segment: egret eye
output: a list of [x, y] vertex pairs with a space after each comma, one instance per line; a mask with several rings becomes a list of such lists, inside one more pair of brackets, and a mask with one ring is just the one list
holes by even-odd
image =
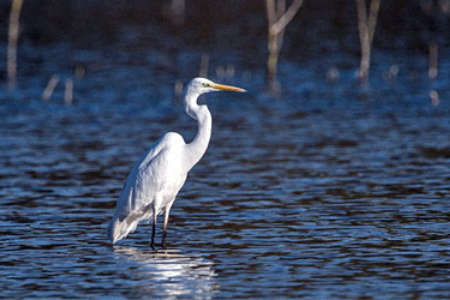
[[210, 86], [209, 83], [203, 83], [201, 84], [205, 87], [209, 87]]

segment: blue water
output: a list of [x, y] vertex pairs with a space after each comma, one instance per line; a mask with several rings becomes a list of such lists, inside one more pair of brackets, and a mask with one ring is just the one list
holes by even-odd
[[[442, 299], [449, 296], [449, 240], [448, 236], [450, 205], [450, 113], [448, 79], [449, 61], [442, 60], [439, 79], [432, 81], [424, 75], [410, 76], [421, 66], [398, 62], [403, 75], [387, 81], [383, 74], [389, 67], [389, 55], [377, 53], [387, 63], [374, 66], [370, 87], [361, 87], [350, 68], [340, 70], [340, 79], [334, 83], [326, 83], [326, 67], [318, 68], [319, 61], [302, 64], [287, 61], [281, 62], [279, 78], [283, 89], [282, 97], [274, 98], [265, 92], [263, 69], [236, 68], [234, 76], [220, 78], [214, 71], [214, 57], [209, 78], [250, 89], [246, 95], [220, 94], [204, 96], [213, 114], [213, 134], [207, 154], [192, 171], [172, 209], [168, 235], [168, 248], [154, 251], [149, 247], [150, 225], [141, 223], [136, 232], [112, 247], [104, 234], [125, 178], [133, 164], [154, 141], [167, 131], [178, 131], [189, 141], [195, 134], [196, 122], [186, 116], [181, 103], [174, 93], [174, 86], [179, 74], [130, 63], [133, 59], [115, 51], [110, 61], [97, 52], [74, 51], [74, 57], [88, 66], [85, 76], [75, 80], [74, 104], [64, 106], [61, 82], [48, 104], [39, 98], [54, 67], [50, 61], [42, 76], [23, 76], [20, 90], [14, 93], [1, 90], [0, 115], [0, 287], [4, 298], [46, 297], [95, 298], [106, 296], [141, 298], [311, 298]], [[179, 53], [179, 61], [195, 67], [201, 53]], [[181, 72], [181, 82], [197, 74], [193, 67]], [[440, 101], [433, 105], [429, 97], [430, 90], [439, 91]]]

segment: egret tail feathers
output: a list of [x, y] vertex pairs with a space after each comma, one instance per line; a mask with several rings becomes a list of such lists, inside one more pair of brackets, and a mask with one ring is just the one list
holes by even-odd
[[131, 214], [122, 220], [118, 217], [114, 217], [109, 224], [107, 231], [108, 238], [111, 240], [112, 244], [114, 244], [118, 241], [124, 238], [129, 234], [135, 231], [137, 226], [140, 221], [150, 218], [152, 214], [139, 213], [141, 214], [133, 213], [135, 214]]

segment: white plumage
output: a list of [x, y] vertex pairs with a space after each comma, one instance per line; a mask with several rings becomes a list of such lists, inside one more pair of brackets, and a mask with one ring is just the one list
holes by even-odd
[[129, 233], [133, 232], [141, 221], [151, 219], [153, 220], [151, 243], [153, 248], [157, 216], [164, 212], [164, 222], [162, 243], [164, 247], [170, 209], [190, 170], [201, 158], [207, 149], [211, 133], [211, 115], [206, 105], [197, 105], [197, 97], [204, 93], [222, 90], [226, 91], [245, 92], [245, 90], [236, 87], [218, 84], [204, 78], [195, 78], [190, 83], [186, 91], [184, 103], [186, 111], [190, 116], [198, 121], [198, 132], [191, 143], [186, 144], [182, 136], [174, 132], [167, 133], [142, 157], [129, 174], [117, 203], [116, 210], [108, 228], [108, 237], [114, 243], [126, 237]]

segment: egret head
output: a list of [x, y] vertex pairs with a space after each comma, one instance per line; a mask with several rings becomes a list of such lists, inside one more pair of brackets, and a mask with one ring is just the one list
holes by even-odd
[[237, 87], [215, 83], [210, 80], [203, 78], [198, 77], [193, 79], [192, 79], [188, 86], [188, 88], [187, 92], [190, 93], [199, 95], [210, 92], [217, 91], [223, 91], [242, 92], [246, 92], [246, 90]]

